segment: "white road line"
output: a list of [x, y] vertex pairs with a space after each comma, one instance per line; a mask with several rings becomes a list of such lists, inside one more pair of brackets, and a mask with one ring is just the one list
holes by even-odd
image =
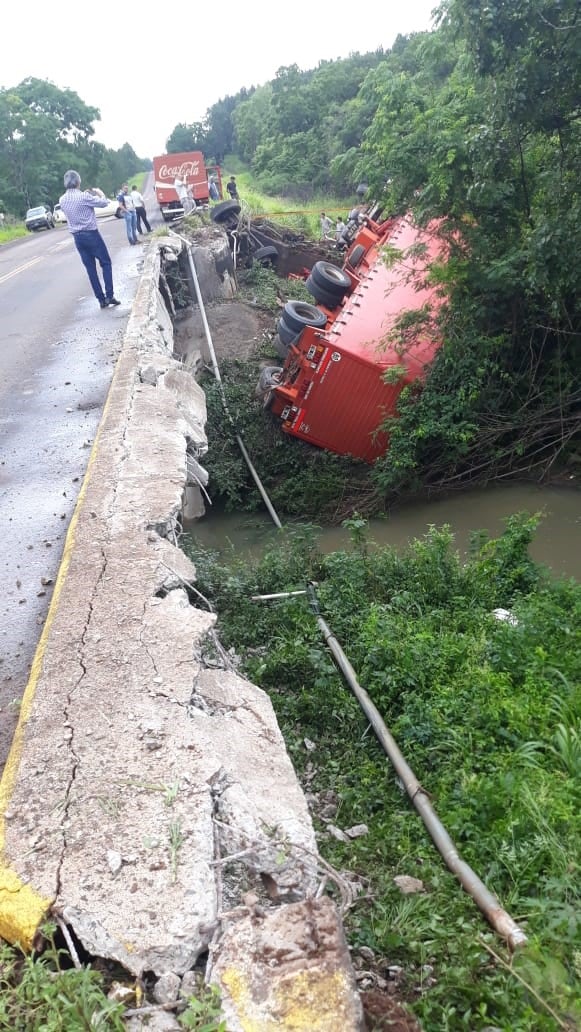
[[10, 272], [0, 277], [0, 284], [31, 267], [41, 261], [41, 257], [37, 257], [24, 264], [14, 269]]
[[52, 254], [57, 252], [71, 245], [73, 241], [69, 238], [67, 238], [49, 249], [48, 249], [47, 253]]

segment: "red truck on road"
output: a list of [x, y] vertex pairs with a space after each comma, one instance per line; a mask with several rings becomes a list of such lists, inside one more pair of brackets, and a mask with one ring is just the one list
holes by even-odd
[[192, 199], [196, 205], [205, 205], [209, 204], [210, 188], [210, 179], [214, 180], [220, 199], [222, 195], [221, 175], [219, 166], [206, 166], [202, 151], [164, 154], [153, 158], [154, 182], [156, 196], [164, 221], [170, 221], [184, 214], [184, 209], [175, 186], [176, 179], [180, 180], [186, 187], [190, 187]]

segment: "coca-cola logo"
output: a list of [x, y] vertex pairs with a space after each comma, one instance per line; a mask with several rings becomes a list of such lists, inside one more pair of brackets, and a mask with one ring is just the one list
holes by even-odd
[[180, 165], [172, 166], [164, 164], [159, 168], [159, 177], [163, 179], [170, 179], [179, 178], [183, 180], [185, 177], [198, 176], [199, 172], [199, 161], [186, 161]]

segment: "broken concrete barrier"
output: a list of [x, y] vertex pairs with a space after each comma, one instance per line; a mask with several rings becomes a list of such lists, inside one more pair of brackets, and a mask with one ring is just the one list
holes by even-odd
[[[184, 975], [209, 948], [231, 1014], [254, 1013], [263, 955], [270, 942], [282, 943], [280, 981], [271, 983], [268, 1006], [239, 1027], [263, 1029], [261, 1014], [281, 1013], [281, 1028], [332, 1028], [312, 1021], [322, 999], [315, 983], [326, 986], [343, 1029], [359, 1029], [359, 1012], [339, 923], [330, 900], [313, 900], [319, 878], [317, 847], [309, 813], [267, 695], [240, 675], [215, 635], [215, 619], [195, 592], [195, 568], [177, 546], [185, 489], [204, 479], [205, 399], [193, 376], [172, 358], [162, 292], [158, 288], [161, 249], [151, 247], [87, 472], [67, 538], [50, 611], [34, 663], [12, 749], [0, 788], [2, 852], [0, 875], [0, 935], [29, 949], [45, 917], [56, 913], [89, 954], [118, 961], [132, 974]], [[256, 911], [232, 925], [232, 912], [248, 913], [247, 892], [252, 891], [264, 913], [256, 924]], [[256, 971], [240, 962], [240, 942], [252, 936]], [[299, 987], [309, 994], [302, 1011], [308, 1024], [296, 1025]]]

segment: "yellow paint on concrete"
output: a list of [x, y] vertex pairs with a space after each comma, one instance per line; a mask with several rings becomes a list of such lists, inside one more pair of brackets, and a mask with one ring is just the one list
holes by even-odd
[[101, 431], [109, 405], [109, 394], [104, 407], [103, 414], [88, 462], [86, 471], [66, 537], [60, 566], [46, 620], [35, 654], [21, 704], [18, 723], [14, 735], [9, 755], [0, 782], [0, 936], [11, 944], [18, 944], [22, 949], [30, 950], [39, 927], [53, 902], [51, 898], [44, 898], [28, 885], [7, 865], [5, 857], [5, 815], [9, 807], [21, 762], [25, 728], [30, 716], [41, 671], [49, 633], [57, 611], [60, 597], [70, 564], [74, 543], [76, 526], [97, 452]]
[[271, 992], [265, 997], [264, 981], [259, 988], [257, 998], [253, 1000], [252, 987], [246, 972], [232, 967], [225, 970], [221, 976], [221, 981], [236, 1009], [236, 1015], [244, 1032], [275, 1032], [280, 1029], [286, 1032], [337, 1032], [338, 1027], [348, 1032], [358, 1027], [356, 1015], [351, 1004], [352, 995], [343, 970], [326, 971], [317, 968], [311, 968], [291, 974], [281, 974], [279, 978], [271, 972]]

